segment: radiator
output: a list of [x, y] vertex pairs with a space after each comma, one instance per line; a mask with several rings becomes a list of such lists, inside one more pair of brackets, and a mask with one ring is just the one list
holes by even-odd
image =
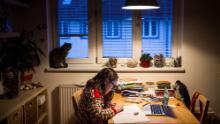
[[74, 110], [72, 100], [72, 94], [78, 90], [82, 88], [80, 87], [78, 87], [74, 85], [70, 85], [66, 84], [68, 85], [60, 85], [59, 88], [59, 99], [60, 115], [60, 124], [73, 124], [74, 114]]

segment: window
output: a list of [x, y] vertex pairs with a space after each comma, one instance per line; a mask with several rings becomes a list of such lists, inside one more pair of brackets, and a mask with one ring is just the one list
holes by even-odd
[[[174, 5], [173, 0], [157, 0], [160, 6], [160, 9], [154, 10], [135, 11], [123, 10], [120, 8], [125, 4], [125, 0], [81, 0], [58, 0], [58, 9], [57, 13], [58, 17], [58, 38], [60, 47], [64, 42], [72, 43], [72, 48], [68, 56], [69, 60], [74, 58], [73, 62], [80, 63], [84, 62], [93, 63], [103, 63], [107, 61], [109, 57], [114, 57], [118, 58], [118, 62], [121, 63], [127, 62], [127, 59], [134, 58], [138, 60], [142, 53], [149, 53], [153, 56], [156, 54], [162, 54], [166, 57], [176, 57], [177, 50], [175, 49], [180, 45], [174, 42], [180, 41], [179, 40], [176, 35], [180, 36], [178, 30], [173, 27], [181, 27], [179, 22], [175, 21], [175, 25], [174, 26], [173, 14], [176, 20], [182, 20], [180, 19], [176, 19], [179, 13], [172, 12], [178, 8], [177, 6], [174, 10]], [[175, 37], [173, 34], [174, 31]]]
[[159, 37], [159, 23], [158, 25], [159, 21], [153, 20], [145, 20], [143, 21], [142, 22], [142, 38], [145, 39], [158, 39]]
[[80, 33], [81, 35], [80, 39], [83, 40], [87, 40], [88, 42], [88, 27], [87, 22], [82, 22], [84, 21], [80, 22]]
[[58, 25], [57, 29], [58, 33], [58, 36], [59, 46], [61, 46], [66, 42], [70, 43], [72, 44], [72, 48], [69, 52], [68, 56], [67, 57], [69, 61], [67, 62], [76, 61], [82, 61], [80, 60], [90, 61], [92, 57], [91, 51], [90, 49], [92, 45], [89, 42], [89, 35], [88, 27], [89, 29], [88, 22], [88, 0], [58, 0], [58, 5], [57, 3], [58, 8], [57, 15]]
[[162, 54], [166, 57], [172, 57], [172, 32], [173, 26], [172, 22], [173, 12], [173, 0], [158, 0], [160, 7], [160, 9], [151, 11], [142, 11], [141, 14], [143, 27], [142, 25], [142, 52], [146, 53], [150, 53], [153, 57], [156, 54]]
[[61, 28], [60, 34], [67, 34], [69, 31], [69, 23], [64, 21], [62, 21], [60, 22]]
[[101, 15], [102, 19], [101, 23], [98, 31], [102, 32], [97, 35], [103, 39], [99, 39], [99, 44], [103, 47], [99, 47], [98, 58], [98, 62], [105, 62], [106, 60], [105, 58], [113, 57], [120, 58], [132, 58], [132, 21], [131, 16], [132, 18], [132, 14], [131, 12], [122, 10], [121, 8], [124, 3], [124, 0], [119, 0], [121, 1], [115, 0], [102, 0], [101, 8], [99, 14]]
[[110, 38], [115, 39], [120, 39], [121, 37], [121, 28], [118, 26], [122, 25], [120, 23], [120, 21], [104, 21], [104, 31], [105, 29], [104, 33], [105, 39], [112, 39]]

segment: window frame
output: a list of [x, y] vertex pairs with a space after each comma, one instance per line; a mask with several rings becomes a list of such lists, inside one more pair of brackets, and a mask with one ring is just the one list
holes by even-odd
[[[62, 36], [81, 36], [83, 39], [83, 36], [88, 36], [88, 58], [67, 58], [66, 61], [69, 64], [80, 64], [78, 63], [85, 64], [95, 64], [96, 62], [96, 49], [95, 51], [96, 45], [96, 38], [95, 34], [96, 30], [96, 23], [92, 23], [95, 22], [96, 22], [95, 13], [95, 4], [92, 0], [88, 0], [88, 35], [86, 34], [78, 34], [80, 35], [72, 34], [68, 34]], [[53, 11], [49, 12], [51, 16], [48, 19], [52, 21], [51, 25], [49, 25], [51, 32], [49, 35], [50, 35], [54, 38], [48, 38], [52, 41], [59, 41], [59, 35], [57, 31], [58, 31], [57, 27], [58, 23], [58, 17], [57, 12], [56, 14], [58, 7], [57, 9], [58, 0], [54, 0], [56, 1], [50, 1], [51, 5], [51, 9], [49, 9]], [[49, 45], [49, 51], [50, 51], [58, 46], [59, 46], [59, 42], [51, 42]]]
[[[172, 55], [171, 57], [175, 58], [182, 55], [182, 50], [183, 32], [183, 22], [184, 16], [183, 18], [184, 1], [182, 0], [173, 0], [173, 7], [172, 30]], [[132, 58], [116, 58], [118, 59], [118, 63], [127, 63], [128, 59], [134, 59], [138, 61], [141, 56], [142, 40], [142, 35], [141, 37], [142, 31], [142, 24], [141, 19], [142, 19], [140, 10], [135, 10], [133, 11], [132, 22], [132, 28], [133, 26], [132, 33], [133, 53]], [[101, 5], [99, 5], [98, 12], [99, 12], [98, 17], [100, 17], [100, 20], [98, 24], [97, 25], [99, 26], [97, 35], [98, 35], [98, 48], [97, 55], [98, 53], [97, 63], [104, 63], [108, 61], [108, 58], [103, 58], [102, 39], [102, 35], [101, 31], [102, 29], [100, 26], [102, 25], [101, 14]], [[100, 1], [102, 0], [98, 0]]]
[[[97, 64], [104, 63], [109, 59], [107, 58], [102, 58], [102, 41], [101, 30], [102, 30], [100, 26], [102, 22], [101, 11], [101, 0], [88, 0], [88, 30], [89, 56], [88, 58], [81, 58], [67, 59], [67, 63], [72, 64], [82, 63], [91, 64]], [[184, 27], [184, 0], [173, 0], [173, 18], [172, 22], [173, 26], [172, 35], [172, 57], [175, 58], [182, 55], [182, 47]], [[48, 42], [49, 47], [48, 52], [48, 54], [51, 50], [59, 45], [56, 41], [58, 41], [57, 24], [57, 13], [56, 15], [57, 7], [57, 1], [49, 1], [47, 5], [48, 5], [47, 13], [48, 35], [48, 41], [55, 41], [53, 42]], [[133, 13], [132, 28], [133, 26], [132, 32], [132, 36], [133, 44], [132, 49], [133, 47], [133, 59], [139, 60], [141, 53], [140, 48], [141, 50], [141, 33], [139, 29], [141, 28], [141, 21], [140, 11], [134, 9]], [[130, 58], [119, 58], [117, 63], [126, 63], [128, 59], [132, 59]]]
[[[158, 39], [159, 37], [160, 25], [160, 21], [159, 23], [157, 19], [152, 19], [150, 20], [145, 20], [142, 25], [142, 35], [142, 39]], [[149, 34], [147, 35], [145, 35], [145, 26], [143, 26], [146, 22], [149, 24], [148, 27]], [[153, 32], [152, 27], [152, 23], [155, 22], [156, 24], [156, 30], [155, 28], [156, 32], [156, 35], [153, 35], [152, 32]]]
[[68, 25], [65, 21], [61, 21], [61, 26], [62, 24], [61, 28], [62, 26], [61, 31], [61, 33], [66, 34], [64, 33], [69, 31], [69, 23]]
[[[97, 12], [98, 17], [97, 24], [97, 47], [98, 45], [97, 52], [97, 64], [101, 64], [105, 63], [110, 59], [108, 58], [104, 58], [103, 55], [103, 51], [102, 32], [102, 7], [101, 2], [102, 4], [102, 0], [97, 0], [97, 3], [96, 4], [98, 5]], [[133, 42], [134, 40], [137, 41], [136, 34], [137, 36], [135, 29], [136, 31], [136, 28], [132, 28], [132, 44], [133, 44], [132, 48], [133, 52], [132, 50], [132, 55], [134, 59], [138, 60], [138, 58], [134, 56], [137, 55], [137, 50], [133, 50], [136, 49], [140, 48], [137, 43], [138, 42]], [[117, 63], [127, 63], [128, 59], [132, 59], [130, 58], [117, 58]], [[132, 16], [132, 27], [135, 27], [136, 20], [134, 16], [137, 12], [138, 11], [133, 11]]]
[[[119, 20], [115, 21], [117, 20], [114, 21], [108, 21], [103, 25], [105, 26], [107, 31], [106, 32], [105, 30], [106, 34], [104, 34], [104, 37], [107, 39], [120, 39], [121, 37], [121, 29], [117, 30], [118, 33], [119, 34], [114, 36], [114, 32], [113, 27], [117, 26], [115, 25], [120, 25], [121, 23], [121, 21]], [[108, 29], [109, 27], [107, 26], [111, 25], [111, 27], [110, 27], [112, 31], [111, 32], [110, 31], [111, 35], [108, 35], [109, 31], [108, 33]]]

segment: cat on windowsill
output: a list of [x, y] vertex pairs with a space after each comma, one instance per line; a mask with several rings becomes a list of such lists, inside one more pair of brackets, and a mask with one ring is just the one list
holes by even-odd
[[51, 68], [67, 68], [68, 66], [68, 64], [66, 62], [66, 56], [68, 55], [68, 51], [72, 48], [72, 44], [70, 43], [64, 43], [61, 47], [55, 48], [50, 52], [49, 57], [49, 64]]

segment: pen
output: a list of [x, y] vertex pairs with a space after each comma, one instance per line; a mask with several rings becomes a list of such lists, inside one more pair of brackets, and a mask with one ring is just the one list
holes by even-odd
[[150, 102], [148, 102], [142, 105], [143, 106], [150, 104]]

